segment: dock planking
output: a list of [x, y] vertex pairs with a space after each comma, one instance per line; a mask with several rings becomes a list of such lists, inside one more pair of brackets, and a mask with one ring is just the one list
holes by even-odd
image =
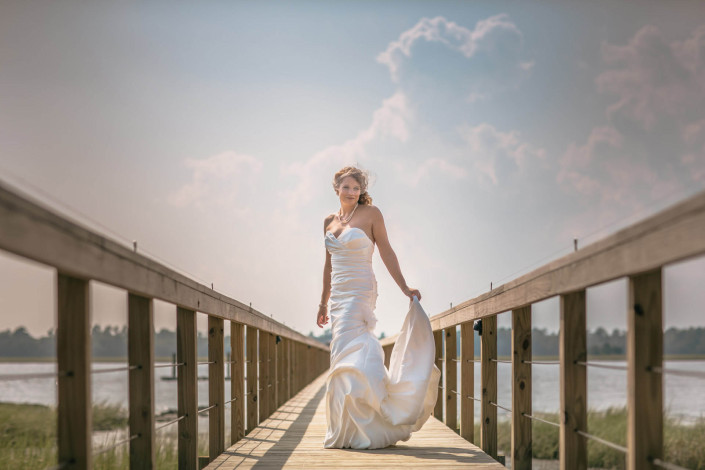
[[367, 450], [347, 449], [324, 449], [323, 442], [326, 431], [325, 386], [327, 370], [243, 438], [220, 455], [205, 468], [209, 470], [249, 469], [314, 468], [378, 469], [391, 465], [401, 465], [412, 468], [457, 469], [461, 468], [476, 469], [500, 469], [504, 467], [432, 416], [420, 431], [414, 432], [408, 441], [382, 449]]

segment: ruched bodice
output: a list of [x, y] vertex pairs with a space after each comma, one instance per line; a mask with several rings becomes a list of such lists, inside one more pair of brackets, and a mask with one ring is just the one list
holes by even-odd
[[337, 238], [329, 230], [325, 236], [325, 245], [331, 256], [331, 279], [330, 316], [332, 332], [331, 351], [331, 364], [327, 380], [326, 407], [328, 428], [323, 447], [370, 449], [386, 447], [400, 440], [405, 441], [426, 422], [432, 411], [437, 397], [440, 371], [434, 364], [435, 348], [429, 320], [416, 297], [412, 302], [392, 353], [389, 371], [384, 365], [384, 352], [373, 332], [377, 321], [375, 314], [377, 295], [377, 284], [372, 267], [374, 244], [364, 231], [356, 227], [346, 227]]

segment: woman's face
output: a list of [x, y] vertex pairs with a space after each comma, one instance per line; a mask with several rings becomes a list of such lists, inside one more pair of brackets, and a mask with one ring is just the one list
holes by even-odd
[[338, 189], [341, 203], [346, 203], [348, 204], [357, 202], [359, 198], [361, 191], [361, 186], [354, 177], [350, 176], [346, 176], [341, 182]]

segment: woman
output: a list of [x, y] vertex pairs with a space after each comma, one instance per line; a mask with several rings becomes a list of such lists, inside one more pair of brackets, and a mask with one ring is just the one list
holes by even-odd
[[[326, 251], [322, 300], [317, 317], [317, 325], [322, 328], [329, 320], [326, 303], [330, 297], [330, 317], [332, 321], [331, 364], [326, 385], [326, 413], [328, 427], [323, 447], [366, 449], [382, 448], [406, 440], [428, 420], [436, 402], [440, 373], [434, 362], [435, 347], [429, 320], [419, 302], [421, 295], [418, 290], [408, 287], [400, 270], [397, 258], [389, 243], [382, 215], [367, 192], [367, 174], [356, 167], [346, 167], [335, 173], [333, 185], [341, 204], [340, 212], [327, 216], [324, 222], [324, 236]], [[377, 284], [372, 268], [372, 257], [375, 243], [388, 270], [405, 295], [411, 297], [410, 308], [392, 352], [389, 371], [384, 365], [384, 352], [373, 332], [377, 321], [374, 312], [377, 296]]]

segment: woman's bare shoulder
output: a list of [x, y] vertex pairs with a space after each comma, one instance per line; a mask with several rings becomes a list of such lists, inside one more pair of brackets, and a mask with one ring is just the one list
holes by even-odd
[[376, 206], [372, 204], [370, 204], [365, 206], [366, 208], [366, 212], [367, 212], [374, 217], [375, 217], [381, 216], [381, 210]]
[[335, 217], [335, 213], [330, 213], [332, 214], [327, 215], [324, 220], [324, 231], [329, 226], [334, 219]]

